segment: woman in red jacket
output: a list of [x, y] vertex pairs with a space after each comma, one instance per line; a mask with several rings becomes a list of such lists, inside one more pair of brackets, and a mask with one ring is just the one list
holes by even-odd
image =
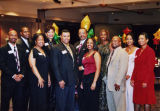
[[133, 101], [135, 105], [135, 111], [139, 111], [140, 107], [140, 105], [144, 105], [145, 107], [145, 111], [150, 111], [151, 109], [151, 104], [155, 104], [156, 103], [154, 87], [154, 82], [155, 78], [154, 74], [155, 58], [155, 54], [154, 50], [147, 45], [148, 41], [149, 41], [148, 37], [146, 33], [141, 33], [139, 36], [138, 42], [141, 48], [137, 50], [136, 55], [135, 61], [135, 65], [131, 80], [131, 84], [134, 88], [133, 95]]

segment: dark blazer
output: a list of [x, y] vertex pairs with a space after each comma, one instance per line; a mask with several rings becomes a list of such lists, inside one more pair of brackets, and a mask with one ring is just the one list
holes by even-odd
[[53, 47], [57, 44], [56, 43], [53, 39], [50, 45], [49, 43], [49, 39], [45, 39], [45, 43], [43, 48], [47, 54], [49, 56], [50, 56], [50, 52], [52, 48], [55, 48]]
[[76, 59], [75, 50], [73, 46], [71, 44], [70, 47], [71, 48], [74, 58], [74, 62], [69, 52], [66, 47], [65, 47], [63, 43], [59, 43], [61, 44], [57, 44], [54, 49], [51, 50], [51, 62], [52, 68], [54, 72], [57, 82], [62, 81], [60, 80], [64, 80], [66, 84], [64, 85], [69, 86], [75, 84], [77, 79], [77, 70]]
[[21, 49], [22, 54], [23, 52], [24, 58], [23, 56], [24, 61], [23, 59], [26, 68], [25, 73], [26, 77], [25, 75], [25, 82], [27, 86], [29, 83], [29, 79], [31, 72], [31, 67], [30, 69], [28, 58], [29, 58], [29, 54], [32, 48], [32, 42], [33, 41], [29, 40], [28, 39], [29, 47], [27, 46], [21, 37], [17, 40], [17, 44]]
[[[45, 45], [44, 43], [43, 49], [48, 56], [49, 57], [49, 61], [50, 61], [51, 57], [51, 53], [50, 53], [53, 48], [55, 47], [56, 43], [53, 38], [51, 43], [50, 45], [49, 40], [47, 37], [45, 40]], [[52, 84], [53, 85], [55, 85], [55, 76], [51, 66], [51, 62], [49, 62], [49, 71], [50, 76]]]
[[[24, 85], [24, 80], [25, 76], [24, 71], [25, 73], [24, 60], [23, 58], [24, 56], [19, 46], [17, 45], [18, 52], [20, 64], [20, 72], [18, 72], [17, 67], [17, 63], [16, 63], [14, 54], [12, 53], [9, 54], [8, 50], [9, 52], [11, 49], [9, 45], [7, 43], [7, 45], [1, 48], [0, 49], [0, 65], [2, 72], [1, 81], [3, 86], [13, 86], [18, 84], [19, 85]], [[15, 74], [20, 74], [20, 73], [24, 75], [24, 78], [21, 78], [23, 79], [19, 82], [17, 82], [11, 77]]]
[[79, 52], [78, 48], [79, 49], [78, 45], [79, 47], [80, 41], [76, 42], [74, 45], [74, 46], [76, 49], [76, 54], [78, 62], [77, 60], [78, 64], [78, 66], [81, 66], [82, 64], [82, 59], [84, 55], [87, 51], [87, 40], [86, 38], [85, 42], [84, 42], [82, 47], [81, 48]]
[[29, 46], [29, 47], [26, 45], [22, 38], [19, 38], [17, 41], [17, 45], [19, 45], [25, 55], [27, 59], [28, 62], [28, 59], [29, 53], [32, 48], [32, 44], [30, 40], [28, 40]]

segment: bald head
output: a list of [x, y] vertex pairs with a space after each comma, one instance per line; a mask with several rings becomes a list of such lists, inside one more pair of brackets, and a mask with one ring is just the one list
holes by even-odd
[[112, 46], [114, 49], [120, 46], [121, 46], [121, 40], [119, 36], [113, 36], [112, 41]]
[[15, 44], [18, 38], [17, 32], [14, 30], [12, 30], [8, 32], [9, 36], [8, 37], [10, 43]]

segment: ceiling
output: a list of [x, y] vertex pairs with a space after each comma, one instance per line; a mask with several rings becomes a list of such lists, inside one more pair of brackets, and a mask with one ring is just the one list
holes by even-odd
[[36, 18], [37, 16], [37, 9], [45, 9], [45, 15], [46, 19], [51, 20], [67, 21], [74, 22], [80, 22], [83, 17], [87, 14], [90, 16], [92, 23], [98, 23], [119, 24], [152, 24], [156, 24], [156, 23], [160, 24], [160, 0], [58, 0], [62, 3], [56, 3], [52, 0], [0, 0], [0, 14], [7, 15], [19, 16]]

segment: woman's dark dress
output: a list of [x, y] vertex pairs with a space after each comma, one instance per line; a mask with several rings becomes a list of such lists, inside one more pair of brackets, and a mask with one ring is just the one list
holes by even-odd
[[106, 63], [108, 59], [110, 52], [109, 47], [109, 43], [108, 43], [105, 45], [100, 44], [98, 50], [99, 54], [100, 52], [101, 58], [101, 69], [100, 76], [101, 84], [99, 98], [99, 111], [108, 111], [108, 109], [106, 97], [106, 86], [103, 80], [102, 80], [104, 76], [105, 76], [107, 72], [106, 67]]
[[30, 99], [30, 103], [29, 107], [30, 111], [47, 111], [48, 98], [47, 96], [48, 80], [48, 60], [47, 56], [45, 56], [41, 53], [35, 48], [33, 48], [33, 58], [37, 59], [36, 60], [36, 66], [41, 76], [44, 80], [45, 81], [44, 83], [44, 87], [42, 88], [38, 87], [38, 81], [37, 77], [32, 73], [34, 72], [32, 72], [30, 80], [30, 83], [31, 87], [30, 85], [31, 90], [30, 93], [31, 91]]

